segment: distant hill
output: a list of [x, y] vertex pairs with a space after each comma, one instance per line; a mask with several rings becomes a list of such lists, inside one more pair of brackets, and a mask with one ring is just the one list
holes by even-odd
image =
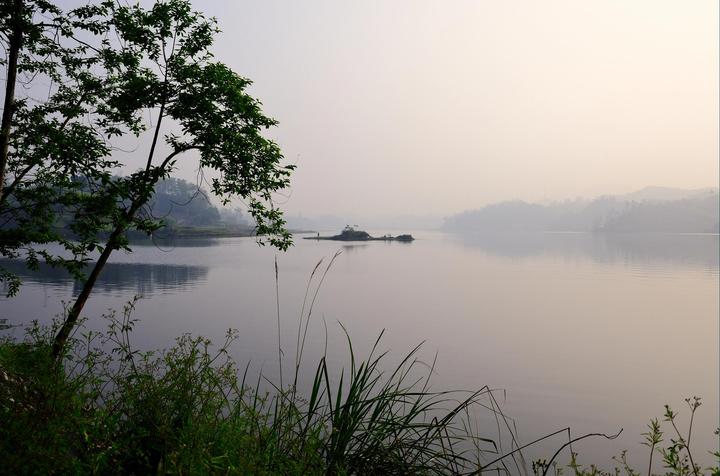
[[720, 201], [717, 189], [686, 190], [661, 187], [648, 187], [630, 194], [615, 196], [604, 196], [591, 200], [571, 200], [541, 205], [519, 201], [500, 202], [447, 217], [442, 228], [449, 230], [466, 231], [594, 231], [621, 232], [663, 232], [702, 233], [719, 231]]
[[154, 217], [161, 219], [169, 229], [180, 227], [186, 228], [203, 227], [218, 227], [229, 226], [235, 228], [251, 228], [250, 224], [242, 213], [240, 209], [218, 208], [209, 200], [207, 192], [195, 184], [176, 178], [167, 178], [157, 183], [153, 197], [148, 205]]
[[719, 193], [717, 188], [686, 189], [682, 189], [667, 187], [653, 186], [649, 186], [640, 190], [627, 194], [618, 196], [620, 199], [632, 201], [670, 201], [681, 200], [691, 198], [700, 198]]
[[623, 211], [610, 217], [601, 229], [605, 231], [630, 232], [634, 231], [651, 232], [711, 232], [718, 233], [719, 229], [718, 222], [719, 217], [718, 194], [715, 193], [677, 200], [656, 201], [638, 201], [626, 202], [626, 206]]
[[166, 178], [156, 184], [154, 194], [149, 205], [154, 216], [162, 219], [166, 224], [182, 226], [206, 226], [219, 225], [221, 221], [221, 216], [219, 211], [209, 200], [206, 192], [194, 184], [178, 178]]

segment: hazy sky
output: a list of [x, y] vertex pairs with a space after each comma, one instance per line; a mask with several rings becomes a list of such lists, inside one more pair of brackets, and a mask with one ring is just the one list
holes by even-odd
[[[271, 134], [280, 143], [288, 160], [297, 163], [290, 199], [283, 205], [290, 213], [377, 214], [443, 214], [478, 207], [489, 202], [513, 198], [539, 200], [629, 192], [650, 184], [688, 188], [718, 186], [718, 0], [253, 0], [194, 1], [196, 8], [218, 19], [223, 32], [216, 45], [216, 57], [255, 82], [250, 92], [262, 101], [266, 112], [281, 122]], [[194, 177], [187, 169], [181, 175]]]
[[285, 206], [290, 212], [445, 213], [475, 207], [491, 201], [514, 198], [536, 200], [626, 192], [648, 185], [699, 187], [718, 185], [718, 2], [714, 0], [558, 0], [546, 1], [472, 0], [196, 1], [197, 7], [217, 17], [224, 32], [217, 44], [217, 57], [256, 82], [251, 90], [281, 124], [273, 133], [289, 159], [297, 162], [291, 197]]

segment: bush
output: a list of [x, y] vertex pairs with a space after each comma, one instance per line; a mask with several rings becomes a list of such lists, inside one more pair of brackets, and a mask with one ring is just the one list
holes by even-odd
[[467, 409], [490, 390], [462, 394], [428, 392], [428, 378], [421, 381], [411, 378], [420, 363], [415, 357], [419, 347], [414, 348], [389, 375], [380, 371], [386, 354], [375, 355], [380, 338], [367, 361], [356, 361], [350, 341], [351, 367], [334, 385], [325, 358], [319, 361], [308, 399], [300, 397], [293, 386], [270, 393], [261, 392], [259, 382], [250, 387], [227, 352], [236, 335], [231, 331], [217, 351], [206, 338], [182, 335], [167, 352], [141, 352], [131, 347], [130, 337], [133, 326], [130, 304], [119, 318], [111, 313], [107, 333], [86, 332], [71, 340], [62, 366], [55, 365], [50, 354], [54, 329], [32, 325], [21, 343], [6, 337], [0, 344], [0, 397], [0, 453], [3, 459], [3, 471], [14, 474], [419, 474], [455, 473], [475, 466], [470, 451], [455, 448], [475, 438], [463, 418]]
[[[292, 386], [261, 392], [259, 379], [252, 386], [246, 381], [247, 369], [241, 374], [227, 352], [237, 333], [229, 331], [223, 344], [215, 349], [208, 339], [183, 334], [168, 351], [142, 352], [132, 347], [130, 337], [136, 321], [130, 318], [134, 303], [130, 303], [119, 317], [111, 312], [106, 333], [81, 332], [70, 340], [62, 365], [55, 364], [50, 349], [56, 328], [31, 325], [22, 340], [2, 338], [0, 347], [0, 474], [479, 474], [483, 472], [590, 476], [626, 474], [632, 476], [642, 474], [628, 466], [625, 452], [616, 459], [616, 468], [610, 472], [580, 465], [574, 453], [566, 468], [555, 460], [564, 446], [549, 460], [537, 460], [527, 468], [514, 435], [510, 452], [501, 455], [493, 440], [481, 437], [470, 415], [478, 408], [488, 411], [509, 429], [511, 421], [502, 414], [491, 390], [486, 387], [476, 392], [430, 392], [429, 378], [434, 366], [423, 366], [416, 356], [421, 346], [415, 348], [388, 372], [383, 372], [387, 353], [378, 353], [379, 337], [366, 360], [356, 360], [349, 336], [350, 366], [334, 383], [325, 358], [319, 360], [307, 399], [297, 394], [299, 355]], [[650, 452], [647, 474], [652, 475], [653, 457], [662, 462], [667, 475], [719, 474], [717, 468], [702, 469], [694, 463], [690, 449], [693, 417], [701, 402], [696, 398], [687, 400], [691, 413], [690, 426], [684, 435], [677, 427], [675, 412], [667, 406], [664, 421], [670, 428], [666, 443], [661, 423], [654, 419], [644, 435]]]

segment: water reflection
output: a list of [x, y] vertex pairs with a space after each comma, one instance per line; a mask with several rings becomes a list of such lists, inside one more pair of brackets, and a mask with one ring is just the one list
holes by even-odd
[[140, 237], [135, 237], [130, 240], [132, 246], [151, 247], [155, 247], [162, 251], [178, 248], [195, 248], [215, 246], [219, 244], [220, 240], [214, 237], [176, 237], [159, 235], [152, 238]]
[[[95, 292], [107, 295], [120, 296], [135, 294], [148, 296], [154, 294], [180, 291], [191, 288], [206, 281], [209, 267], [171, 264], [125, 263], [108, 263], [98, 278], [95, 288]], [[41, 264], [38, 271], [29, 270], [21, 261], [2, 259], [0, 263], [1, 267], [19, 275], [24, 282], [50, 286], [56, 288], [72, 286], [73, 295], [77, 295], [81, 289], [81, 285], [65, 270], [52, 267], [46, 264]]]
[[346, 253], [350, 253], [367, 248], [368, 244], [343, 244], [341, 248], [342, 252]]
[[[411, 246], [398, 246], [394, 243], [343, 243], [296, 239], [296, 245], [283, 255], [257, 246], [252, 238], [222, 238], [201, 248], [180, 246], [166, 254], [153, 247], [139, 247], [131, 254], [118, 253], [113, 259], [134, 263], [110, 263], [101, 276], [97, 295], [87, 305], [86, 315], [96, 318], [110, 308], [119, 310], [135, 294], [145, 294], [135, 316], [143, 320], [134, 340], [143, 348], [164, 348], [180, 333], [187, 332], [220, 340], [228, 328], [242, 329], [235, 356], [243, 365], [249, 361], [276, 382], [278, 335], [277, 307], [281, 308], [282, 347], [291, 366], [296, 332], [310, 273], [324, 255], [324, 267], [339, 248], [343, 251], [324, 282], [314, 309], [307, 342], [307, 364], [324, 355], [337, 366], [347, 359], [346, 339], [334, 321], [342, 321], [361, 355], [366, 355], [381, 329], [386, 329], [384, 345], [396, 357], [427, 339], [425, 358], [437, 351], [440, 356], [433, 376], [436, 388], [478, 388], [486, 384], [508, 390], [507, 414], [517, 419], [524, 442], [569, 424], [577, 434], [626, 428], [622, 441], [582, 446], [584, 460], [607, 460], [624, 448], [640, 451], [638, 440], [647, 423], [665, 403], [682, 404], [682, 395], [704, 396], [703, 418], [697, 421], [698, 447], [711, 448], [718, 414], [718, 235], [562, 234], [450, 234], [420, 231]], [[16, 298], [0, 301], [0, 317], [16, 325], [56, 315], [75, 284], [65, 272], [46, 268], [40, 273], [27, 272], [20, 263], [0, 262], [0, 266], [13, 265], [27, 283]], [[276, 255], [280, 264], [279, 289], [273, 272]], [[682, 349], [683, 359], [666, 349]]]
[[685, 265], [700, 267], [717, 272], [719, 265], [719, 236], [714, 234], [604, 233], [466, 233], [450, 235], [457, 241], [470, 248], [478, 248], [487, 253], [500, 256], [519, 258], [547, 255], [570, 257], [588, 257], [597, 262], [609, 264], [627, 264], [651, 266], [660, 264]]

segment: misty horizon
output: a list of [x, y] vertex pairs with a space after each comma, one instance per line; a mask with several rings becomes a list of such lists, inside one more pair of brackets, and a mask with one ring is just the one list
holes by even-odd
[[715, 2], [554, 2], [550, 4], [459, 1], [454, 3], [419, 1], [349, 3], [318, 1], [296, 5], [270, 0], [265, 2], [214, 3], [203, 7], [221, 20], [217, 56], [254, 81], [253, 91], [280, 125], [272, 131], [289, 162], [297, 163], [289, 199], [279, 199], [289, 214], [309, 211], [332, 214], [445, 214], [504, 200], [518, 199], [530, 202], [628, 193], [652, 184], [690, 189], [718, 185], [718, 16]]
[[[262, 2], [195, 2], [195, 7], [218, 19], [221, 32], [214, 46], [214, 56], [254, 83], [248, 89], [279, 124], [268, 132], [284, 153], [286, 163], [297, 165], [288, 190], [274, 199], [287, 214], [380, 215], [442, 215], [505, 200], [537, 202], [628, 193], [652, 185], [694, 189], [718, 185], [718, 7], [716, 2], [619, 1], [586, 3], [562, 0], [550, 4], [460, 1], [449, 4], [430, 0], [350, 3], [314, 0], [300, 4], [270, 0]], [[117, 154], [128, 173], [138, 167], [151, 141], [147, 135], [119, 142]], [[180, 164], [176, 175], [194, 183], [198, 175], [191, 152]], [[162, 133], [175, 131], [170, 124]]]
[[329, 228], [341, 227], [351, 222], [362, 227], [381, 227], [395, 230], [404, 228], [425, 229], [435, 229], [442, 228], [444, 221], [452, 216], [481, 209], [488, 206], [516, 202], [534, 205], [560, 205], [569, 203], [582, 204], [605, 198], [615, 199], [621, 202], [626, 201], [644, 202], [663, 201], [673, 201], [706, 195], [717, 195], [719, 190], [712, 186], [693, 189], [682, 189], [673, 187], [655, 186], [648, 186], [640, 189], [617, 195], [609, 194], [601, 194], [589, 197], [567, 197], [554, 200], [535, 201], [523, 200], [515, 198], [475, 205], [469, 205], [463, 209], [440, 213], [416, 214], [408, 213], [361, 215], [363, 214], [339, 213], [334, 214], [308, 211], [300, 211], [293, 214], [287, 213], [286, 217], [291, 227], [302, 228], [303, 219], [307, 225], [312, 220], [317, 225]]
[[0, 39], [5, 77], [0, 149], [0, 452], [7, 474], [519, 474], [719, 476], [720, 411], [718, 341], [720, 330], [720, 1], [634, 0], [392, 0], [212, 0], [6, 0], [0, 3]]

